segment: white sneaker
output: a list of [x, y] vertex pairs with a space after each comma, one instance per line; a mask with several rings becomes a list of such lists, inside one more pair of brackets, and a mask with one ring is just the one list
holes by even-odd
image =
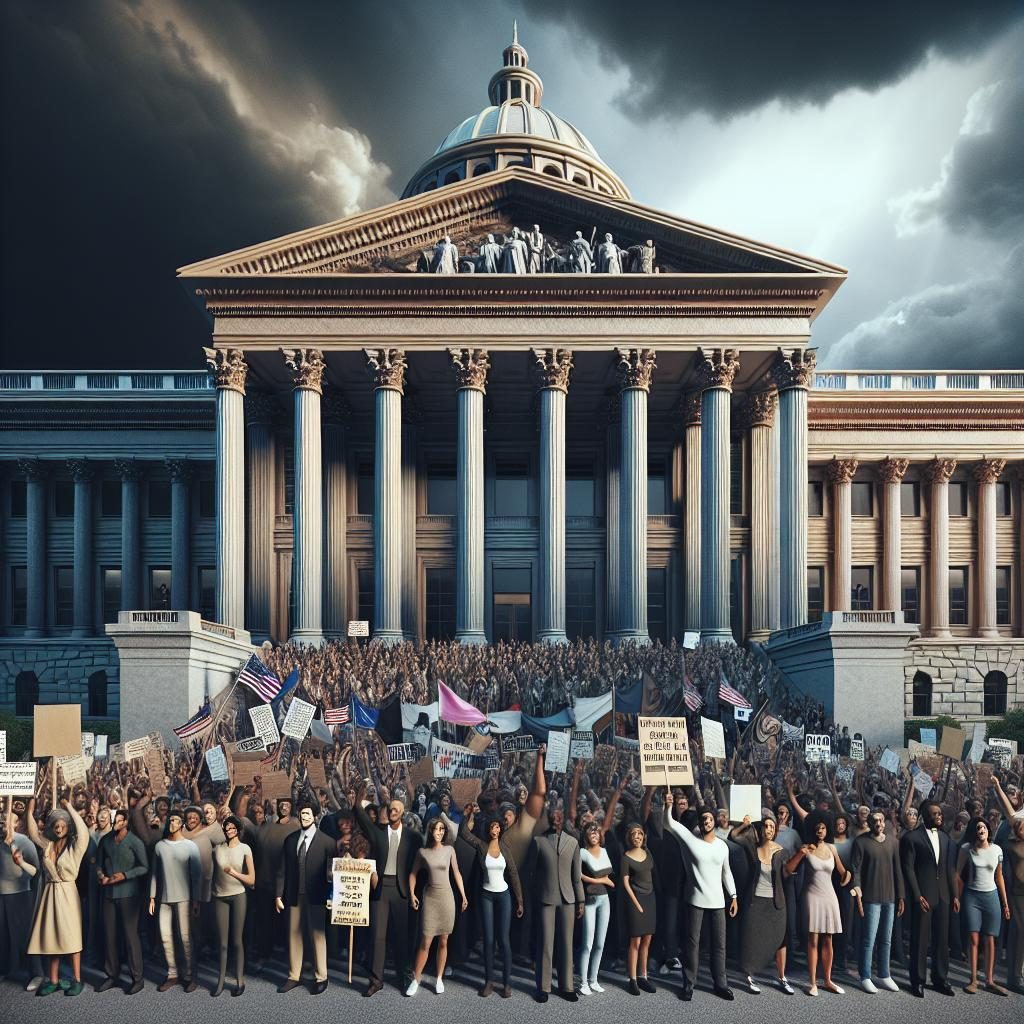
[[25, 990], [27, 992], [35, 992], [42, 984], [44, 980], [42, 976], [33, 976], [27, 984]]
[[596, 979], [589, 982], [589, 986], [592, 993], [603, 994], [605, 990], [603, 988]]
[[584, 982], [580, 985], [579, 994], [585, 996], [589, 996], [593, 993], [588, 983]]
[[747, 986], [750, 993], [755, 994], [760, 994], [761, 990], [752, 977], [748, 975], [747, 980]]
[[419, 982], [414, 978], [413, 978], [406, 990], [405, 995], [408, 997], [414, 996], [418, 990], [419, 986]]
[[435, 992], [438, 994], [444, 994], [445, 988], [443, 980], [440, 977], [436, 979], [435, 988]]
[[795, 991], [786, 977], [778, 978], [776, 983], [780, 990], [789, 995], [795, 994]]
[[877, 994], [878, 990], [870, 977], [866, 977], [861, 980], [860, 986], [864, 992], [871, 994]]
[[891, 992], [899, 992], [899, 987], [890, 976], [884, 978], [879, 978], [878, 985], [881, 988]]

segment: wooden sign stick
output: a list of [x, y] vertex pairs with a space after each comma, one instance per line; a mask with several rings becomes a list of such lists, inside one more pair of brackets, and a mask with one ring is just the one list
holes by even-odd
[[51, 810], [57, 809], [57, 765], [55, 756], [51, 756], [52, 786], [52, 799]]
[[350, 924], [349, 929], [348, 952], [348, 981], [350, 985], [352, 984], [353, 968], [354, 931], [354, 926]]

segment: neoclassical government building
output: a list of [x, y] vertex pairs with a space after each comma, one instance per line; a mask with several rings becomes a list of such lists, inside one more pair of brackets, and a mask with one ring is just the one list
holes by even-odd
[[254, 641], [319, 643], [364, 620], [379, 642], [453, 637], [469, 644], [519, 638], [556, 643], [583, 635], [635, 643], [699, 633], [704, 642], [754, 642], [798, 684], [828, 700], [841, 719], [869, 733], [878, 698], [909, 715], [992, 716], [1023, 700], [1024, 372], [824, 371], [816, 366], [812, 326], [848, 274], [840, 267], [642, 206], [580, 131], [542, 105], [543, 84], [516, 40], [488, 85], [489, 105], [454, 127], [392, 205], [180, 268], [179, 281], [209, 315], [208, 372], [12, 372], [0, 374], [1, 706], [23, 712], [35, 699], [80, 700], [88, 714], [118, 713], [118, 658], [103, 629], [122, 610], [194, 609], [212, 629], [249, 630]]

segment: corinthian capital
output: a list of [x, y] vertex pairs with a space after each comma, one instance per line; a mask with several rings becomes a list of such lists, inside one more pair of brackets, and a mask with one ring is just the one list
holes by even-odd
[[685, 393], [680, 400], [680, 409], [685, 427], [701, 425], [702, 396], [700, 391], [691, 391]]
[[731, 392], [733, 381], [740, 365], [736, 350], [730, 349], [699, 349], [698, 354], [698, 369], [700, 374], [703, 390], [714, 389], [723, 389]]
[[66, 460], [67, 468], [75, 482], [87, 482], [93, 479], [95, 475], [95, 471], [93, 466], [88, 459], [84, 458], [72, 458]]
[[217, 388], [235, 390], [244, 396], [247, 368], [242, 351], [238, 349], [218, 349], [204, 348], [209, 371]]
[[834, 457], [832, 461], [828, 464], [827, 470], [830, 481], [835, 484], [847, 484], [851, 483], [857, 471], [859, 464], [858, 460], [854, 459], [839, 459]]
[[165, 458], [165, 464], [172, 480], [184, 482], [191, 480], [194, 474], [192, 462], [185, 458]]
[[958, 462], [954, 459], [942, 459], [936, 456], [933, 460], [926, 464], [924, 476], [931, 485], [948, 483], [956, 469]]
[[988, 459], [986, 458], [976, 464], [973, 471], [975, 479], [978, 484], [995, 484], [1005, 468], [1006, 464], [1006, 459]]
[[880, 481], [886, 484], [892, 484], [901, 482], [911, 462], [907, 459], [895, 458], [888, 456], [879, 464], [878, 471], [878, 476]]
[[476, 390], [486, 394], [486, 384], [489, 367], [489, 355], [485, 349], [473, 348], [449, 348], [449, 354], [459, 390], [466, 389]]
[[746, 426], [749, 428], [757, 426], [773, 427], [774, 423], [777, 404], [777, 392], [773, 389], [748, 393], [743, 411]]
[[297, 390], [310, 390], [322, 395], [322, 386], [323, 376], [326, 368], [322, 351], [314, 348], [306, 349], [281, 349], [286, 364], [292, 375], [293, 386]]
[[404, 393], [406, 358], [404, 351], [399, 349], [367, 349], [364, 350], [373, 379], [375, 389], [391, 389]]
[[45, 481], [49, 475], [49, 469], [46, 463], [37, 458], [24, 458], [18, 460], [17, 464], [19, 472], [29, 480], [34, 481]]
[[548, 349], [533, 349], [533, 355], [541, 389], [551, 389], [560, 390], [567, 393], [570, 373], [573, 364], [571, 351], [566, 349], [546, 348]]
[[795, 388], [808, 389], [811, 384], [816, 365], [816, 349], [796, 349], [788, 350], [780, 348], [770, 371], [779, 391]]
[[653, 371], [656, 367], [656, 354], [654, 349], [630, 349], [616, 349], [617, 365], [620, 390], [639, 389], [650, 391], [651, 378]]
[[134, 458], [114, 459], [114, 468], [122, 481], [136, 481], [141, 480], [144, 475], [144, 466]]

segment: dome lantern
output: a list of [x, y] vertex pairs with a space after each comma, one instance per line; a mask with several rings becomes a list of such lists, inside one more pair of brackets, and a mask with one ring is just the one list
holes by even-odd
[[491, 104], [496, 106], [512, 100], [520, 100], [535, 107], [540, 107], [540, 100], [543, 93], [543, 84], [539, 76], [528, 68], [529, 57], [527, 52], [518, 40], [517, 24], [514, 20], [513, 31], [513, 41], [503, 52], [503, 68], [493, 75], [487, 88]]

